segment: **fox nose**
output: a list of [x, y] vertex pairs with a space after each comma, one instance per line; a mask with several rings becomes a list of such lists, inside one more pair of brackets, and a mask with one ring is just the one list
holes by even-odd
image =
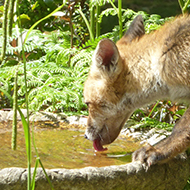
[[84, 133], [84, 138], [87, 139], [88, 139], [87, 135], [85, 134]]

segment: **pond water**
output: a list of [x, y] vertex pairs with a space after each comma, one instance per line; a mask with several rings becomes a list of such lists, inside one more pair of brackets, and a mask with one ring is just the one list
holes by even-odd
[[[128, 138], [124, 138], [120, 137], [112, 144], [107, 146], [108, 150], [102, 153], [95, 153], [91, 141], [87, 140], [83, 137], [85, 132], [74, 129], [55, 129], [45, 128], [47, 129], [35, 130], [34, 133], [35, 141], [40, 158], [45, 168], [65, 168], [70, 169], [77, 168], [81, 168], [89, 166], [102, 167], [100, 166], [118, 165], [125, 164], [131, 161], [131, 153], [138, 148], [139, 148], [139, 144], [134, 142]], [[24, 133], [21, 129], [20, 130], [17, 137], [17, 150], [13, 151], [11, 148], [11, 131], [6, 131], [0, 134], [0, 168], [11, 167], [27, 167]], [[34, 167], [36, 155], [33, 147], [32, 150], [32, 167]], [[117, 156], [127, 154], [125, 153], [130, 153], [126, 156]]]

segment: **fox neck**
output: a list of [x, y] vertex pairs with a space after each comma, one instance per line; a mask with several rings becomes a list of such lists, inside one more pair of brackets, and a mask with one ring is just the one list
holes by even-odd
[[136, 109], [140, 107], [144, 106], [153, 102], [160, 99], [164, 99], [168, 98], [170, 93], [167, 84], [162, 80], [161, 76], [161, 72], [162, 68], [160, 64], [158, 64], [158, 60], [160, 60], [156, 57], [150, 57], [149, 59], [145, 59], [143, 55], [140, 60], [140, 62], [138, 58], [136, 64], [133, 57], [133, 61], [129, 61], [133, 64], [127, 64], [128, 66], [129, 72], [131, 76], [126, 76], [128, 83], [126, 86], [129, 86], [129, 88], [126, 88], [126, 92], [124, 96], [123, 97], [123, 103], [127, 106], [130, 104], [133, 109]]

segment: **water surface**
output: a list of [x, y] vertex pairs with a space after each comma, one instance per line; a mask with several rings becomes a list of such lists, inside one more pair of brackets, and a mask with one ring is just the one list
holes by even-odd
[[[114, 142], [110, 145], [107, 146], [108, 150], [102, 153], [95, 153], [92, 146], [92, 142], [84, 138], [84, 132], [74, 129], [59, 129], [52, 129], [36, 130], [34, 133], [35, 141], [40, 158], [45, 168], [81, 168], [89, 166], [101, 167], [102, 166], [116, 165], [125, 164], [131, 161], [131, 153], [138, 148], [139, 148], [139, 144], [134, 142], [129, 139], [120, 137]], [[9, 131], [0, 134], [0, 168], [11, 167], [27, 167], [26, 155], [24, 133], [22, 130], [18, 132], [17, 143], [17, 150], [11, 150], [11, 132]], [[33, 146], [32, 147], [32, 167], [34, 167], [36, 156]], [[114, 156], [112, 155], [123, 155], [127, 153], [130, 155], [124, 157]]]

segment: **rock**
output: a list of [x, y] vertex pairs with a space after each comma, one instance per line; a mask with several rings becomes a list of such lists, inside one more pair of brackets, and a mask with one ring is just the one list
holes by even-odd
[[142, 135], [142, 133], [140, 132], [134, 132], [130, 134], [128, 134], [128, 136], [136, 139], [140, 139]]
[[62, 113], [58, 113], [44, 112], [36, 112], [36, 113], [31, 115], [29, 119], [31, 121], [62, 121], [67, 122], [72, 125], [72, 124], [81, 125], [86, 125], [87, 121], [87, 117], [83, 116], [69, 116], [69, 117]]
[[7, 116], [9, 112], [7, 111], [0, 110], [0, 122], [5, 121], [7, 121]]
[[154, 145], [158, 143], [160, 141], [166, 138], [166, 136], [165, 135], [161, 135], [161, 136], [158, 134], [156, 134], [151, 137], [152, 138], [147, 139], [147, 141], [146, 142], [153, 146]]
[[69, 116], [71, 117], [67, 117], [66, 119], [69, 123], [69, 124], [73, 125], [72, 124], [82, 125], [86, 125], [87, 123], [87, 117], [83, 116]]
[[146, 134], [146, 138], [148, 138], [155, 134], [157, 132], [155, 128], [153, 128], [149, 130]]
[[[8, 111], [6, 120], [13, 120], [13, 110], [9, 110], [11, 111]], [[27, 110], [25, 109], [21, 109], [22, 112], [25, 118], [27, 117]], [[17, 110], [17, 120], [21, 120], [21, 118], [19, 113]]]
[[[88, 167], [81, 169], [56, 169], [46, 170], [49, 177], [55, 190], [97, 190], [134, 190], [150, 190], [154, 189], [159, 190], [177, 190], [182, 189], [185, 185], [190, 174], [190, 160], [185, 158], [181, 156], [180, 158], [176, 158], [172, 160], [167, 164], [151, 166], [147, 171], [144, 168], [139, 162], [135, 162], [124, 165], [116, 166], [110, 166], [98, 168], [94, 167]], [[7, 168], [0, 170], [0, 189], [5, 190], [25, 190], [27, 186], [27, 170], [22, 168]], [[51, 190], [50, 185], [49, 185], [41, 168], [37, 168], [36, 185], [35, 190]]]
[[125, 128], [121, 131], [121, 135], [130, 137], [134, 139], [135, 140], [140, 141], [140, 144], [149, 143], [150, 145], [154, 145], [158, 143], [160, 141], [164, 139], [172, 133], [167, 131], [166, 130], [153, 128], [149, 130], [146, 129], [139, 131], [139, 129], [135, 130], [135, 128]]
[[68, 117], [66, 115], [62, 113], [58, 113], [44, 112], [36, 112], [36, 113], [31, 115], [29, 118], [30, 121], [57, 121], [64, 120]]

